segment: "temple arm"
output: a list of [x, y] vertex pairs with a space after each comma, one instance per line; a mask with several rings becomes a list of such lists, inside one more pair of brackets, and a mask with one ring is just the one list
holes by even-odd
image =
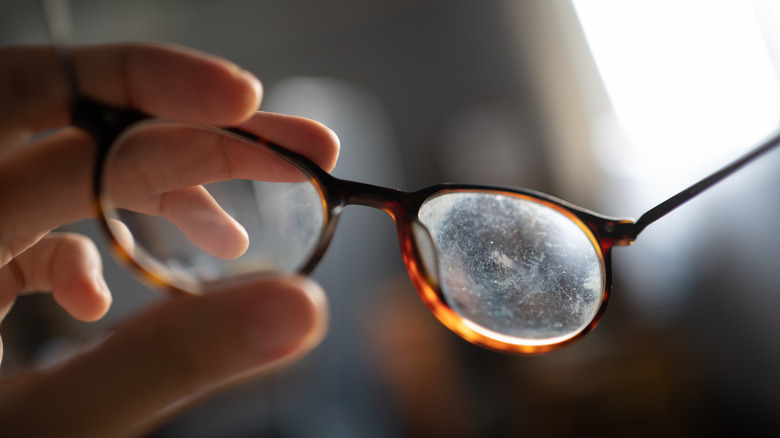
[[780, 131], [776, 131], [750, 152], [716, 172], [696, 183], [648, 211], [639, 218], [635, 223], [634, 233], [638, 234], [648, 225], [654, 222], [665, 215], [738, 170], [747, 164], [773, 148], [780, 144]]

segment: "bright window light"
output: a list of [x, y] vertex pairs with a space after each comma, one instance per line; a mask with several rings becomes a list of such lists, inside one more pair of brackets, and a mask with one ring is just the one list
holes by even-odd
[[653, 188], [645, 193], [652, 198], [662, 198], [680, 185], [723, 165], [776, 128], [780, 119], [777, 77], [751, 1], [678, 0], [648, 1], [604, 0], [572, 0], [613, 108], [615, 114], [605, 114], [608, 129], [614, 131], [596, 143], [598, 159], [617, 177], [653, 182]]

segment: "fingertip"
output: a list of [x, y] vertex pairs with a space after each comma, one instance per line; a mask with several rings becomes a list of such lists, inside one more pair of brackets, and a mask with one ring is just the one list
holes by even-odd
[[245, 253], [249, 247], [249, 236], [244, 226], [224, 210], [205, 188], [199, 186], [175, 190], [165, 193], [163, 198], [160, 202], [160, 211], [176, 226], [184, 233], [191, 242], [211, 255], [224, 260], [236, 259]]
[[243, 110], [244, 115], [241, 119], [236, 121], [236, 123], [242, 122], [252, 116], [253, 112], [259, 109], [263, 95], [263, 87], [261, 82], [255, 75], [250, 72], [245, 70], [241, 70], [238, 77], [246, 83], [247, 89], [243, 92], [244, 100]]
[[302, 117], [259, 111], [243, 123], [239, 127], [257, 135], [267, 140], [306, 156], [326, 171], [332, 170], [335, 166], [340, 150], [340, 140], [335, 132], [320, 122]]
[[329, 172], [335, 168], [340, 152], [340, 140], [337, 134], [329, 128], [323, 125], [326, 130], [326, 134], [330, 139], [324, 143], [329, 146], [324, 155], [325, 157], [323, 161], [323, 169]]
[[73, 276], [71, 283], [58, 285], [53, 291], [55, 301], [69, 313], [73, 318], [86, 322], [92, 322], [98, 320], [104, 316], [108, 311], [112, 302], [112, 297], [103, 277], [100, 272], [91, 276], [89, 275]]
[[303, 340], [300, 347], [307, 351], [319, 345], [324, 338], [328, 328], [329, 320], [329, 308], [326, 294], [323, 288], [316, 282], [308, 277], [300, 276], [296, 276], [291, 279], [292, 284], [296, 285], [305, 295], [308, 300], [308, 304], [313, 317], [311, 326], [307, 336]]
[[308, 279], [300, 277], [292, 277], [282, 279], [269, 286], [264, 293], [256, 295], [246, 310], [244, 316], [247, 326], [248, 339], [254, 349], [258, 363], [267, 366], [298, 358], [319, 344], [324, 337], [327, 325], [327, 301], [324, 293], [319, 285]]
[[56, 301], [74, 318], [87, 322], [95, 321], [103, 317], [108, 310], [112, 302], [111, 294], [103, 276], [101, 256], [93, 241], [85, 236], [71, 233], [58, 233], [50, 235], [48, 239], [53, 243], [51, 257], [49, 263], [50, 269], [49, 274], [52, 293]]
[[93, 305], [90, 312], [85, 312], [84, 318], [83, 320], [88, 322], [97, 320], [103, 317], [108, 311], [113, 301], [113, 298], [108, 287], [101, 271], [95, 276], [94, 281]]
[[232, 241], [230, 241], [229, 250], [225, 258], [227, 260], [233, 260], [245, 254], [249, 247], [249, 237], [248, 233], [243, 225], [236, 221], [234, 221], [230, 230], [230, 234], [232, 237]]
[[[260, 107], [263, 94], [263, 87], [261, 82], [252, 72], [242, 69], [234, 64], [220, 60], [219, 68], [224, 68], [225, 78], [218, 81], [222, 83], [221, 88], [213, 90], [219, 94], [218, 99], [222, 102], [220, 106], [215, 108], [211, 111], [206, 112], [209, 122], [218, 125], [237, 125], [250, 118]], [[208, 106], [203, 108], [208, 110]]]

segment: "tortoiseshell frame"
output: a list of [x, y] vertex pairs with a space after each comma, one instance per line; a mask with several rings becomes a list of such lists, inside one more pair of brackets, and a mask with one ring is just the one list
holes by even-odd
[[[596, 324], [603, 313], [609, 296], [611, 280], [610, 251], [614, 245], [630, 243], [634, 237], [632, 222], [599, 215], [544, 194], [524, 189], [458, 184], [440, 184], [411, 193], [357, 182], [342, 180], [332, 176], [305, 157], [244, 131], [227, 127], [224, 132], [252, 142], [292, 164], [308, 177], [320, 192], [326, 219], [318, 244], [307, 261], [300, 267], [299, 273], [310, 274], [324, 254], [333, 235], [342, 209], [348, 205], [361, 205], [380, 209], [391, 215], [396, 224], [403, 258], [412, 280], [425, 304], [446, 326], [470, 342], [495, 350], [516, 353], [537, 353], [551, 350], [567, 343], [590, 331]], [[487, 192], [519, 197], [543, 204], [567, 216], [587, 234], [603, 261], [604, 288], [600, 308], [594, 320], [579, 333], [554, 344], [522, 345], [503, 340], [498, 336], [486, 334], [464, 323], [464, 319], [451, 309], [444, 298], [437, 280], [438, 275], [425, 266], [412, 231], [413, 226], [422, 226], [418, 218], [418, 212], [423, 203], [433, 195], [455, 191]], [[89, 132], [96, 142], [98, 151], [93, 183], [94, 206], [111, 241], [114, 254], [153, 287], [177, 294], [188, 294], [167, 280], [164, 274], [144, 268], [119, 244], [108, 230], [108, 220], [100, 200], [105, 158], [111, 146], [124, 129], [135, 123], [152, 118], [136, 111], [114, 108], [82, 98], [76, 101], [73, 110], [73, 124]]]

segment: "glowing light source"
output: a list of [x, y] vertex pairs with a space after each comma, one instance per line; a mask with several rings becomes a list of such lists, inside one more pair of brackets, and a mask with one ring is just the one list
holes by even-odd
[[572, 0], [615, 113], [605, 115], [605, 125], [601, 127], [603, 137], [596, 143], [597, 155], [611, 159], [606, 169], [619, 172], [620, 177], [653, 182], [655, 189], [646, 194], [663, 196], [680, 184], [727, 162], [777, 126], [780, 115], [777, 78], [754, 10], [750, 2], [693, 0], [675, 1]]

